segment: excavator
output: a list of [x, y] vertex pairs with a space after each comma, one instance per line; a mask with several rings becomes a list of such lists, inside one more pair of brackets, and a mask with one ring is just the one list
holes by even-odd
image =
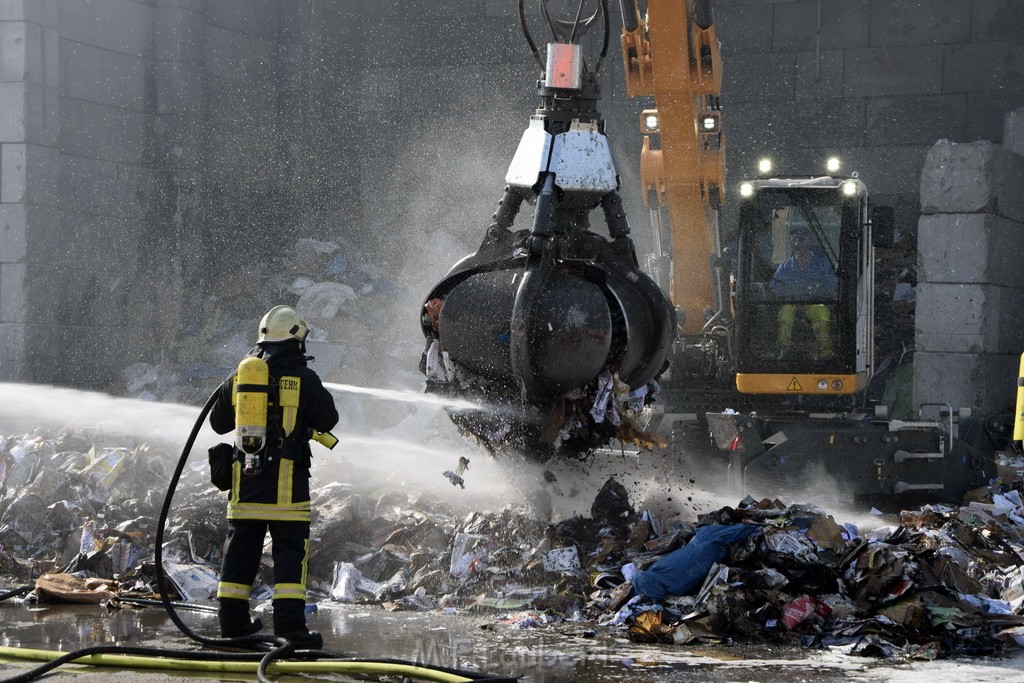
[[[490, 451], [522, 451], [536, 458], [583, 457], [610, 444], [648, 449], [693, 447], [683, 434], [702, 431], [731, 483], [772, 491], [795, 491], [816, 486], [824, 474], [850, 497], [886, 501], [954, 501], [995, 477], [994, 457], [1006, 428], [966, 410], [938, 404], [928, 418], [891, 419], [885, 405], [865, 398], [875, 372], [874, 249], [893, 245], [894, 210], [870, 204], [868, 189], [855, 173], [840, 175], [838, 160], [829, 159], [825, 175], [775, 176], [764, 161], [758, 175], [726, 191], [720, 57], [711, 0], [648, 0], [642, 15], [636, 0], [620, 0], [621, 48], [628, 97], [652, 97], [656, 106], [641, 111], [640, 191], [650, 211], [654, 252], [641, 267], [619, 192], [619, 179], [598, 107], [601, 91], [598, 76], [610, 46], [608, 1], [599, 0], [589, 16], [581, 0], [572, 18], [554, 17], [547, 0], [539, 0], [540, 20], [553, 36], [542, 56], [521, 1], [518, 16], [527, 45], [541, 71], [537, 106], [510, 164], [503, 193], [478, 250], [460, 261], [427, 294], [419, 315], [426, 343], [421, 362], [428, 390], [475, 401], [481, 410], [448, 409], [454, 423]], [[721, 231], [717, 217], [725, 200], [736, 202], [737, 226]], [[583, 56], [584, 35], [601, 30], [596, 58]], [[534, 207], [530, 225], [512, 229], [523, 203]], [[590, 214], [600, 207], [608, 237], [591, 228]]]

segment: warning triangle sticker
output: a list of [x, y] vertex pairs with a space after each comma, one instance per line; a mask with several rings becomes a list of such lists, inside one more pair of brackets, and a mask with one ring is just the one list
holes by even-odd
[[800, 391], [803, 389], [795, 376], [788, 386], [786, 391]]

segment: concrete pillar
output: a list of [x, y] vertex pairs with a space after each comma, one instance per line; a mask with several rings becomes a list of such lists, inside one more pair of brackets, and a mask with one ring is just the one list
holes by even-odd
[[0, 246], [0, 380], [29, 380], [27, 349], [31, 326], [29, 263], [33, 259], [32, 244], [53, 227], [60, 164], [57, 137], [59, 122], [57, 3], [50, 0], [4, 0], [0, 5]]
[[1007, 410], [1014, 399], [1017, 360], [1024, 345], [1024, 331], [1019, 322], [1019, 311], [1024, 310], [1024, 273], [1017, 265], [1024, 257], [1024, 198], [1019, 188], [1024, 187], [1024, 157], [989, 142], [963, 144], [940, 140], [929, 150], [921, 178], [921, 216], [918, 236], [919, 280], [915, 321], [915, 366], [913, 392], [915, 403], [936, 402], [971, 408], [989, 414]]
[[991, 142], [957, 143], [941, 139], [928, 151], [921, 177], [921, 209], [923, 214], [944, 213], [992, 213], [1020, 222], [1024, 222], [1024, 163], [1024, 157]]

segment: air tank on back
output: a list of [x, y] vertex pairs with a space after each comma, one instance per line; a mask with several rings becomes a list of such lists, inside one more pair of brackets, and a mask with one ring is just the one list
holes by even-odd
[[[420, 315], [427, 342], [420, 368], [426, 373], [428, 390], [478, 401], [486, 407], [480, 411], [448, 410], [454, 422], [492, 451], [516, 450], [543, 460], [555, 453], [570, 456], [585, 454], [614, 440], [651, 447], [658, 439], [644, 432], [643, 412], [659, 391], [656, 379], [665, 369], [675, 330], [674, 312], [666, 296], [639, 267], [618, 191], [618, 178], [597, 104], [600, 95], [596, 77], [607, 48], [607, 21], [602, 12], [577, 23], [549, 21], [553, 31], [565, 41], [548, 44], [545, 62], [524, 27], [527, 40], [544, 71], [539, 90], [542, 102], [532, 115], [507, 172], [504, 192], [478, 251], [460, 260], [426, 296]], [[576, 39], [593, 23], [604, 23], [606, 43], [592, 71], [586, 67]], [[524, 201], [535, 206], [532, 225], [513, 231], [514, 220]], [[600, 206], [608, 232], [607, 238], [591, 230], [590, 213]]]

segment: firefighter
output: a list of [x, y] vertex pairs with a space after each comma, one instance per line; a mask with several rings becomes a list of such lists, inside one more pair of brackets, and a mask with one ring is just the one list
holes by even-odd
[[[323, 642], [320, 633], [306, 629], [305, 600], [310, 524], [310, 437], [320, 439], [337, 423], [339, 416], [332, 398], [314, 371], [308, 368], [305, 347], [308, 326], [293, 308], [276, 305], [261, 319], [256, 346], [239, 366], [239, 371], [221, 386], [210, 416], [211, 427], [220, 435], [236, 429], [236, 446], [230, 449], [230, 494], [227, 512], [229, 527], [218, 589], [220, 634], [227, 639], [252, 634], [262, 629], [262, 621], [250, 619], [248, 599], [259, 567], [267, 531], [271, 535], [274, 579], [273, 619], [274, 635], [288, 639], [299, 649], [320, 649]], [[263, 373], [251, 374], [254, 366]]]

